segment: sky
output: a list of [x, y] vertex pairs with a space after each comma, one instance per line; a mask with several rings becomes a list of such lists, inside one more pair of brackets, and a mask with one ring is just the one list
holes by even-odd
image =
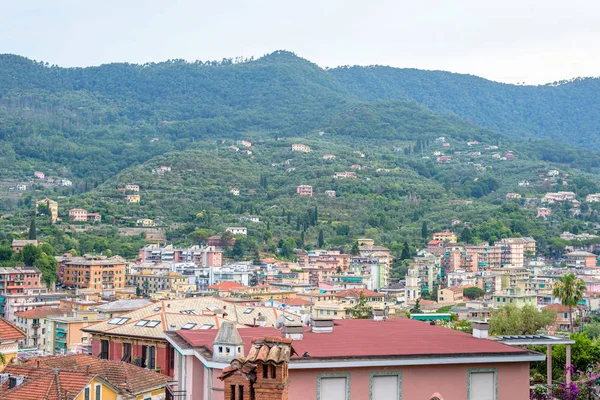
[[11, 53], [62, 66], [88, 66], [116, 62], [140, 63], [170, 59], [203, 60], [242, 57], [258, 57], [276, 50], [289, 50], [323, 67], [346, 65], [388, 65], [393, 67], [438, 70], [472, 74], [500, 82], [539, 84], [585, 76], [600, 76], [600, 1], [592, 0], [306, 0], [0, 0], [0, 53]]

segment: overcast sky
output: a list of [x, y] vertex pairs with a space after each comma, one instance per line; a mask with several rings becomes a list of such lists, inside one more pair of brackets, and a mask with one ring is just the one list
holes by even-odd
[[279, 49], [289, 50], [322, 66], [357, 65], [385, 65], [468, 73], [503, 82], [543, 83], [580, 76], [600, 76], [600, 0], [329, 0], [0, 0], [0, 53], [12, 53], [63, 66], [87, 66], [119, 61], [139, 63], [179, 58], [190, 60], [211, 60], [240, 56], [257, 57]]

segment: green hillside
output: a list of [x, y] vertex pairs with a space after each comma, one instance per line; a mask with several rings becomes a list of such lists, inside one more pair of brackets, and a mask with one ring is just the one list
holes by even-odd
[[380, 66], [363, 67], [355, 66], [327, 70], [348, 93], [364, 101], [388, 99], [416, 102], [436, 112], [448, 115], [454, 115], [482, 126], [518, 138], [545, 138], [586, 148], [600, 149], [600, 120], [597, 113], [600, 108], [600, 79], [589, 78], [540, 86], [520, 86], [494, 82], [470, 75], [457, 74], [441, 71], [426, 71], [414, 69], [403, 69]]

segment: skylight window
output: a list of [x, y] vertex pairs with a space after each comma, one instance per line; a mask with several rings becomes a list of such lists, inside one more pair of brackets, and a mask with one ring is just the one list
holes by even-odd
[[113, 325], [122, 325], [126, 322], [130, 320], [130, 318], [117, 317], [112, 319], [108, 322], [108, 324]]
[[162, 307], [161, 306], [157, 306], [159, 307], [154, 308], [155, 313], [156, 312], [161, 311]]
[[294, 319], [293, 318], [286, 315], [284, 318], [289, 321], [294, 321]]
[[254, 310], [254, 308], [248, 308], [242, 313], [247, 314], [251, 314]]
[[211, 329], [215, 326], [212, 324], [205, 324], [203, 325], [198, 329], [203, 330]]
[[150, 321], [144, 326], [148, 328], [153, 328], [160, 324], [160, 321], [153, 320], [151, 321]]
[[215, 306], [209, 306], [206, 308], [212, 312], [216, 311], [219, 308]]
[[135, 325], [136, 326], [140, 326], [140, 327], [144, 326], [149, 322], [151, 321], [148, 320], [142, 320], [138, 321]]
[[180, 328], [183, 330], [187, 330], [192, 329], [198, 324], [194, 323], [186, 323], [185, 325]]
[[193, 310], [181, 310], [180, 313], [188, 315], [199, 315], [199, 313], [197, 311]]

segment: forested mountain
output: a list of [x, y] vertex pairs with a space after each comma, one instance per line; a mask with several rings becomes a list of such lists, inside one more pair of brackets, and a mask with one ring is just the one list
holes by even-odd
[[415, 69], [403, 69], [379, 66], [364, 67], [354, 66], [327, 70], [348, 93], [364, 101], [388, 99], [416, 102], [436, 112], [453, 115], [517, 138], [547, 138], [585, 148], [600, 149], [600, 78], [589, 78], [538, 86], [522, 86], [498, 83], [474, 76], [438, 71], [427, 71]]
[[[276, 254], [284, 241], [292, 241], [288, 248], [315, 246], [320, 235], [328, 246], [345, 246], [358, 236], [368, 236], [399, 251], [423, 245], [422, 223], [434, 229], [472, 230], [472, 240], [493, 240], [510, 235], [533, 235], [546, 251], [552, 236], [570, 228], [583, 230], [600, 221], [600, 209], [583, 204], [581, 216], [575, 216], [568, 207], [558, 207], [549, 221], [536, 218], [535, 202], [525, 204], [525, 198], [538, 198], [550, 190], [575, 190], [578, 198], [599, 191], [600, 158], [595, 151], [567, 146], [564, 142], [594, 148], [597, 131], [596, 80], [583, 80], [557, 86], [525, 87], [498, 84], [474, 77], [445, 73], [375, 67], [325, 70], [288, 52], [276, 52], [256, 60], [228, 60], [190, 63], [180, 60], [140, 65], [113, 64], [87, 68], [59, 68], [12, 55], [0, 56], [0, 213], [0, 242], [19, 236], [35, 212], [35, 200], [47, 196], [60, 201], [61, 224], [53, 225], [39, 215], [40, 232], [58, 251], [101, 252], [110, 250], [129, 257], [144, 243], [144, 237], [122, 238], [116, 228], [133, 228], [137, 219], [150, 218], [166, 229], [169, 240], [188, 245], [204, 234], [222, 233], [226, 226], [249, 224], [249, 235], [238, 258], [253, 256], [259, 252]], [[100, 213], [105, 224], [81, 231], [67, 224], [67, 209], [77, 207]], [[123, 187], [128, 184], [140, 185], [141, 203], [126, 203]], [[315, 196], [303, 199], [296, 194], [297, 185], [312, 185]], [[311, 146], [311, 153], [291, 152], [293, 142]], [[523, 199], [506, 205], [505, 193], [519, 193]], [[335, 173], [354, 172], [357, 178], [335, 179]], [[545, 179], [549, 168], [561, 171], [559, 178]], [[33, 178], [34, 171], [42, 171], [54, 180]], [[262, 221], [254, 224], [243, 219], [252, 213]], [[152, 172], [163, 165], [172, 168], [167, 174]], [[17, 192], [17, 183], [28, 184], [26, 191]], [[244, 139], [253, 143], [248, 149], [237, 141]], [[335, 154], [335, 159], [323, 159], [324, 154]]]

